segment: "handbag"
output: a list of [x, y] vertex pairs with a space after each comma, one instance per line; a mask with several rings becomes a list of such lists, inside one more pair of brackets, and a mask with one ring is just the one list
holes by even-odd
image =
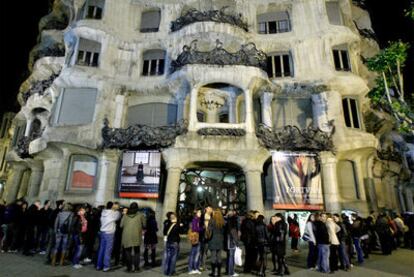
[[237, 266], [241, 266], [243, 265], [242, 256], [242, 249], [240, 247], [236, 247], [235, 252], [235, 257], [234, 255], [235, 263]]

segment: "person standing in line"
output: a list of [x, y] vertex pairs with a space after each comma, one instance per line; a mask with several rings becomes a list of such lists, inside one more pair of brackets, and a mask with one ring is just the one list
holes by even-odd
[[56, 243], [55, 222], [58, 215], [63, 209], [64, 205], [64, 200], [57, 200], [56, 203], [56, 208], [53, 210], [48, 219], [49, 237], [46, 254], [46, 264], [51, 264], [53, 252], [53, 250], [56, 244]]
[[163, 269], [164, 275], [169, 276], [173, 276], [175, 273], [176, 262], [179, 252], [179, 248], [180, 238], [179, 233], [180, 229], [177, 217], [175, 213], [171, 213], [169, 217], [169, 221], [164, 227], [163, 233], [166, 238], [165, 255], [164, 253], [165, 260], [163, 263]]
[[322, 213], [315, 218], [315, 236], [318, 249], [318, 255], [317, 266], [319, 271], [323, 273], [330, 273], [329, 263], [330, 251], [330, 240], [329, 235], [326, 224], [327, 218], [327, 213]]
[[268, 235], [266, 226], [264, 222], [264, 216], [260, 214], [257, 218], [256, 220], [256, 224], [257, 246], [258, 252], [259, 260], [258, 258], [259, 265], [258, 272], [258, 276], [265, 276], [266, 266], [266, 259], [265, 248], [268, 242]]
[[88, 223], [86, 218], [85, 217], [85, 208], [80, 206], [77, 210], [76, 214], [73, 221], [72, 230], [73, 239], [75, 247], [72, 261], [74, 269], [78, 269], [83, 267], [80, 263], [81, 256], [84, 248], [87, 230]]
[[225, 235], [226, 246], [227, 254], [227, 260], [226, 271], [228, 276], [235, 277], [240, 275], [235, 272], [235, 255], [236, 247], [239, 247], [239, 234], [238, 219], [237, 214], [235, 210], [230, 210], [227, 216], [227, 221], [225, 229], [226, 230]]
[[188, 234], [189, 240], [191, 244], [191, 249], [189, 257], [189, 267], [188, 265], [189, 274], [201, 274], [201, 271], [199, 269], [200, 263], [199, 265], [200, 259], [199, 260], [200, 252], [200, 234], [202, 231], [202, 227], [200, 223], [201, 215], [201, 210], [198, 210], [194, 211], [194, 216], [191, 223]]
[[[207, 231], [210, 235], [207, 236], [211, 237], [208, 243], [208, 248], [211, 253], [211, 263], [212, 271], [209, 276], [221, 276], [221, 268], [222, 264], [221, 255], [221, 251], [223, 250], [224, 238], [224, 228], [225, 222], [222, 214], [220, 209], [216, 208], [213, 212], [212, 217], [209, 223]], [[217, 273], [216, 271], [217, 268]]]
[[209, 239], [205, 237], [205, 233], [208, 227], [209, 221], [210, 221], [213, 210], [211, 206], [206, 206], [205, 210], [200, 219], [200, 224], [202, 228], [202, 230], [200, 233], [200, 253], [199, 270], [203, 272], [206, 268], [206, 264], [208, 249], [208, 243]]
[[[156, 220], [155, 216], [155, 212], [151, 210], [149, 213], [147, 220], [146, 228], [144, 236], [144, 248], [145, 246], [144, 253], [144, 266], [148, 266], [155, 267], [156, 265], [156, 249], [158, 241], [157, 235], [158, 229], [157, 221]], [[151, 249], [151, 263], [149, 263], [149, 258], [148, 256]]]
[[111, 258], [115, 232], [116, 228], [116, 222], [121, 216], [120, 212], [118, 211], [119, 207], [118, 203], [114, 203], [109, 201], [106, 206], [106, 209], [103, 210], [100, 221], [101, 221], [100, 236], [100, 244], [98, 254], [97, 266], [96, 269], [106, 272], [110, 271], [111, 267]]
[[[138, 204], [134, 201], [126, 212], [124, 209], [124, 214], [121, 221], [120, 226], [122, 229], [122, 245], [124, 249], [126, 257], [127, 272], [136, 271], [140, 271], [140, 246], [142, 243], [142, 237], [143, 229], [146, 228], [146, 221], [143, 214], [138, 211]], [[132, 270], [132, 264], [135, 267]]]
[[346, 271], [349, 271], [351, 267], [347, 250], [347, 244], [349, 240], [349, 235], [346, 227], [344, 223], [343, 223], [339, 214], [334, 214], [333, 217], [336, 224], [340, 227], [340, 231], [337, 234], [337, 235], [339, 242], [339, 253], [341, 268]]
[[364, 258], [363, 251], [361, 245], [361, 238], [363, 235], [364, 223], [361, 217], [360, 217], [356, 214], [352, 214], [352, 218], [353, 222], [351, 228], [351, 234], [354, 246], [357, 253], [357, 260], [358, 264], [362, 264], [364, 262]]
[[60, 254], [60, 265], [63, 266], [64, 262], [67, 252], [70, 229], [70, 227], [72, 224], [73, 216], [72, 209], [72, 205], [69, 203], [63, 203], [63, 207], [61, 212], [57, 216], [54, 226], [55, 240], [55, 244], [52, 253], [51, 266], [55, 266], [58, 253], [60, 249], [61, 256]]
[[298, 243], [300, 236], [300, 231], [297, 214], [294, 214], [293, 217], [294, 218], [288, 217], [289, 229], [289, 235], [291, 238], [291, 248], [294, 252], [298, 252]]
[[246, 216], [246, 218], [242, 221], [241, 228], [241, 240], [244, 244], [246, 253], [244, 267], [244, 273], [250, 273], [255, 267], [255, 263], [257, 259], [257, 250], [256, 245], [257, 241], [256, 239], [255, 220], [253, 211], [249, 211]]
[[340, 243], [338, 239], [337, 234], [341, 229], [335, 222], [331, 214], [328, 214], [326, 224], [329, 236], [330, 246], [330, 254], [329, 258], [330, 272], [334, 272], [338, 270], [338, 251]]
[[276, 220], [274, 233], [276, 242], [276, 252], [278, 264], [278, 269], [275, 275], [290, 275], [290, 273], [287, 265], [285, 260], [286, 250], [286, 240], [288, 229], [288, 225], [285, 221], [284, 216], [280, 213], [276, 213], [275, 216], [275, 222]]
[[39, 214], [39, 223], [37, 231], [36, 245], [38, 249], [39, 254], [44, 255], [46, 254], [46, 248], [49, 238], [50, 240], [49, 233], [49, 229], [48, 222], [51, 215], [53, 211], [50, 207], [50, 201], [45, 199], [43, 207], [40, 209]]
[[316, 244], [316, 240], [314, 232], [315, 227], [314, 226], [315, 218], [315, 214], [310, 214], [308, 218], [307, 222], [305, 226], [305, 230], [303, 235], [303, 239], [308, 242], [309, 250], [307, 258], [307, 268], [313, 270], [314, 270], [316, 266], [316, 262], [318, 257], [318, 253]]
[[275, 233], [276, 223], [276, 218], [273, 214], [273, 216], [271, 216], [269, 224], [268, 223], [267, 228], [269, 236], [269, 245], [270, 251], [272, 255], [272, 260], [273, 268], [272, 273], [276, 273], [277, 271], [277, 263], [276, 244], [276, 237]]

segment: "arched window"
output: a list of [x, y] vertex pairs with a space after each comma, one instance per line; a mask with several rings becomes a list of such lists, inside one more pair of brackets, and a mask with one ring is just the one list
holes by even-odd
[[154, 127], [175, 125], [177, 121], [177, 104], [157, 103], [146, 103], [129, 107], [128, 110], [127, 122], [128, 126], [139, 124]]
[[78, 65], [94, 67], [98, 67], [99, 65], [99, 59], [101, 48], [101, 43], [92, 40], [81, 38], [80, 39], [78, 49], [78, 53], [76, 63]]
[[161, 15], [161, 11], [160, 9], [156, 9], [154, 10], [146, 11], [142, 13], [141, 18], [140, 32], [144, 33], [153, 32], [158, 32], [160, 23]]
[[98, 161], [95, 157], [87, 155], [75, 154], [70, 157], [66, 189], [67, 191], [84, 192], [92, 192], [96, 185], [96, 181], [98, 165]]
[[165, 60], [165, 52], [166, 51], [157, 49], [155, 50], [148, 50], [144, 52], [143, 57], [143, 66], [142, 75], [145, 76], [149, 76], [162, 75], [164, 74]]

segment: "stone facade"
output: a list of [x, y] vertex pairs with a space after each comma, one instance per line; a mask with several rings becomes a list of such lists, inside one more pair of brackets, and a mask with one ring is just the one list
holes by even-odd
[[[334, 151], [320, 149], [325, 208], [329, 211], [352, 210], [365, 214], [380, 207], [399, 209], [396, 191], [377, 190], [384, 187], [373, 175], [373, 162], [377, 154], [378, 139], [366, 131], [362, 114], [368, 109], [366, 96], [373, 79], [360, 58], [372, 55], [379, 49], [375, 41], [361, 35], [357, 28], [371, 30], [368, 13], [346, 0], [333, 1], [315, 0], [261, 0], [207, 1], [81, 0], [77, 1], [55, 1], [55, 16], [63, 14], [69, 21], [65, 30], [44, 30], [56, 45], [65, 44], [65, 57], [51, 51], [34, 62], [32, 74], [22, 86], [19, 100], [22, 106], [11, 132], [18, 136], [18, 126], [25, 126], [26, 144], [22, 143], [7, 155], [12, 173], [8, 176], [4, 197], [9, 201], [21, 196], [33, 199], [66, 199], [73, 202], [88, 202], [99, 206], [109, 200], [132, 201], [117, 198], [117, 178], [123, 149], [103, 147], [105, 141], [102, 136], [104, 125], [121, 131], [135, 124], [158, 126], [163, 123], [172, 126], [181, 120], [186, 123], [186, 132], [178, 132], [170, 145], [160, 147], [164, 166], [162, 196], [159, 200], [138, 200], [140, 205], [154, 208], [159, 214], [176, 209], [181, 171], [198, 164], [225, 164], [243, 170], [246, 180], [247, 208], [271, 212], [271, 202], [266, 192], [271, 178], [265, 165], [271, 158], [270, 149], [261, 144], [255, 132], [261, 123], [276, 131], [288, 124], [303, 129], [311, 125], [332, 136]], [[73, 192], [68, 186], [68, 176], [74, 157], [80, 155], [96, 161], [97, 168], [93, 191], [86, 193]], [[378, 194], [386, 194], [389, 200], [385, 203], [376, 201]], [[45, 26], [54, 17], [49, 15], [41, 22]], [[171, 28], [171, 22], [179, 22], [180, 27]]]

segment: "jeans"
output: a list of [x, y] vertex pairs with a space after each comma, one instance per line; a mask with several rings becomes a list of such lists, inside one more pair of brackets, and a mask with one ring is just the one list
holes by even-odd
[[201, 242], [200, 245], [200, 258], [199, 265], [204, 269], [206, 268], [206, 264], [208, 249], [208, 243], [206, 242]]
[[43, 227], [39, 227], [38, 237], [37, 240], [39, 244], [40, 251], [46, 251], [47, 243], [50, 238], [49, 237], [49, 227], [45, 226], [47, 227], [41, 226]]
[[345, 250], [347, 249], [346, 244], [345, 242], [341, 242], [339, 246], [339, 253], [341, 265], [342, 265], [344, 269], [349, 269], [350, 267], [350, 263], [347, 251]]
[[313, 268], [316, 266], [316, 262], [318, 257], [318, 249], [314, 242], [310, 241], [308, 242], [309, 248], [309, 250], [307, 258], [307, 268]]
[[363, 253], [360, 242], [360, 238], [353, 238], [353, 243], [354, 243], [357, 254], [357, 260], [359, 264], [360, 262], [360, 264], [364, 262]]
[[199, 270], [199, 265], [200, 259], [199, 261], [200, 251], [200, 245], [199, 243], [197, 244], [192, 246], [189, 257], [189, 271], [198, 270]]
[[165, 251], [166, 251], [164, 266], [164, 274], [168, 276], [170, 276], [175, 273], [176, 262], [179, 251], [179, 245], [177, 242], [171, 243], [167, 242], [166, 245]]
[[75, 246], [72, 262], [74, 265], [78, 265], [80, 261], [81, 256], [84, 246], [85, 245], [81, 243], [80, 236], [78, 235], [74, 235], [73, 238]]
[[234, 270], [235, 268], [235, 252], [236, 248], [233, 248], [228, 250], [227, 267], [227, 268], [228, 275], [232, 275], [236, 272]]
[[54, 247], [52, 253], [56, 255], [60, 249], [62, 253], [66, 252], [68, 244], [68, 234], [65, 234], [57, 233], [56, 236], [55, 246]]
[[325, 273], [329, 273], [330, 271], [329, 264], [330, 250], [330, 246], [327, 244], [319, 244], [318, 247], [318, 260], [317, 262], [319, 271]]
[[100, 235], [100, 244], [98, 253], [97, 268], [98, 269], [109, 269], [111, 264], [111, 257], [114, 238], [114, 234], [101, 232]]

